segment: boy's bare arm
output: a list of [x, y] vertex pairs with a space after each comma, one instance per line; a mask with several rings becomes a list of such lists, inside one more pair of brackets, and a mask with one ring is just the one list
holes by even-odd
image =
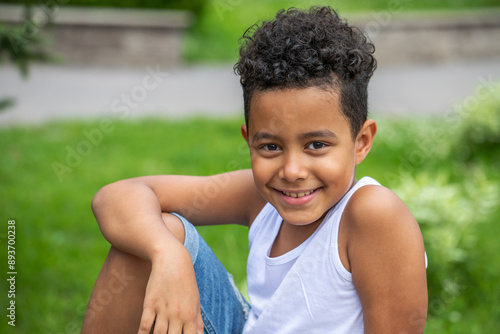
[[[194, 272], [189, 254], [182, 244], [167, 227], [162, 216], [162, 212], [176, 211], [196, 224], [237, 223], [248, 224], [260, 210], [263, 204], [254, 186], [251, 171], [239, 171], [210, 177], [174, 176], [152, 176], [120, 181], [102, 188], [96, 195], [92, 203], [92, 207], [101, 230], [106, 239], [115, 247], [125, 252], [136, 255], [152, 263], [152, 270], [147, 289], [140, 333], [147, 333], [156, 318], [155, 331], [169, 327], [169, 333], [194, 333], [199, 326], [199, 299]], [[165, 296], [163, 300], [156, 296]]]
[[[152, 265], [144, 302], [139, 333], [148, 333], [156, 320], [155, 330], [162, 330], [169, 326], [173, 329], [177, 328], [178, 333], [184, 332], [194, 334], [197, 328], [201, 328], [199, 310], [199, 296], [190, 257], [187, 251], [176, 237], [168, 229], [162, 218], [161, 207], [155, 194], [148, 186], [138, 182], [117, 182], [105, 187], [96, 194], [92, 203], [93, 210], [102, 232], [106, 239], [114, 246], [123, 251], [140, 257], [152, 263]], [[154, 296], [164, 296], [164, 300], [160, 298]]]
[[184, 216], [195, 225], [218, 224], [234, 223], [248, 225], [264, 205], [264, 201], [258, 194], [253, 181], [253, 177], [250, 170], [244, 170], [205, 177], [193, 176], [171, 175], [149, 176], [119, 181], [104, 187], [96, 194], [92, 203], [93, 210], [103, 234], [112, 245], [122, 250], [134, 254], [150, 261], [158, 249], [164, 247], [166, 241], [170, 240], [171, 236], [162, 219], [161, 212], [176, 212]]
[[389, 189], [378, 186], [368, 186], [360, 189], [354, 194], [345, 210], [345, 223], [347, 239], [347, 250], [350, 268], [355, 286], [358, 292], [363, 308], [365, 328], [365, 333], [424, 333], [428, 301], [426, 277], [424, 244], [418, 224], [404, 203]]
[[137, 179], [150, 187], [158, 197], [163, 212], [178, 212], [195, 225], [236, 224], [249, 225], [260, 211], [266, 202], [259, 194], [254, 183], [252, 171], [248, 169], [204, 177], [196, 176], [176, 176], [178, 175], [145, 177]]

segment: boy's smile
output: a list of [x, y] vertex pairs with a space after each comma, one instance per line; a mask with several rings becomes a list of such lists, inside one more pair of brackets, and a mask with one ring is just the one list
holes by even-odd
[[[375, 129], [375, 123], [371, 120], [367, 121], [354, 141], [349, 123], [342, 113], [337, 93], [313, 87], [304, 89], [288, 89], [272, 90], [258, 93], [252, 98], [248, 126], [242, 125], [242, 133], [249, 145], [255, 183], [261, 195], [277, 209], [285, 223], [297, 226], [308, 225], [315, 222], [319, 223], [330, 208], [334, 206], [355, 183], [355, 166], [364, 159], [369, 150]], [[368, 125], [373, 132], [368, 141], [363, 133]]]

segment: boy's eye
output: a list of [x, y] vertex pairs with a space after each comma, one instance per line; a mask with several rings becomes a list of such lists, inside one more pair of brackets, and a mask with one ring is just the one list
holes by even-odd
[[264, 149], [268, 151], [275, 151], [279, 149], [279, 146], [275, 144], [267, 144], [262, 146], [263, 148]]
[[327, 145], [325, 143], [319, 142], [313, 142], [309, 144], [307, 148], [309, 149], [313, 149], [314, 150], [323, 148]]

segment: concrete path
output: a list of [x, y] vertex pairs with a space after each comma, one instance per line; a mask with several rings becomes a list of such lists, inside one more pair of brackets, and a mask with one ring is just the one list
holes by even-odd
[[[136, 69], [40, 66], [32, 67], [30, 77], [24, 81], [13, 67], [0, 67], [0, 98], [11, 97], [16, 98], [16, 105], [0, 113], [0, 126], [22, 123], [29, 124], [55, 120], [80, 119], [96, 119], [110, 115], [126, 119], [146, 116], [169, 117], [182, 117], [200, 115], [219, 117], [239, 115], [242, 111], [242, 95], [238, 77], [233, 73], [231, 66], [202, 66], [165, 69], [154, 66]], [[476, 87], [500, 79], [500, 59], [439, 64], [417, 64], [378, 68], [372, 80], [370, 88], [370, 109], [374, 114], [383, 113], [395, 115], [422, 114], [440, 114], [450, 111], [454, 104], [459, 103], [465, 98], [474, 95]]]

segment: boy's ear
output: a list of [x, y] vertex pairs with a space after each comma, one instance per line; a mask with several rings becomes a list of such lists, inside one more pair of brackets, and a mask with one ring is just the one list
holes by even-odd
[[377, 131], [377, 126], [375, 121], [369, 118], [363, 125], [357, 136], [355, 144], [355, 161], [357, 165], [363, 161], [370, 151], [373, 143], [374, 137]]
[[246, 124], [242, 124], [241, 127], [241, 133], [244, 139], [247, 143], [248, 146], [248, 135], [247, 128]]

